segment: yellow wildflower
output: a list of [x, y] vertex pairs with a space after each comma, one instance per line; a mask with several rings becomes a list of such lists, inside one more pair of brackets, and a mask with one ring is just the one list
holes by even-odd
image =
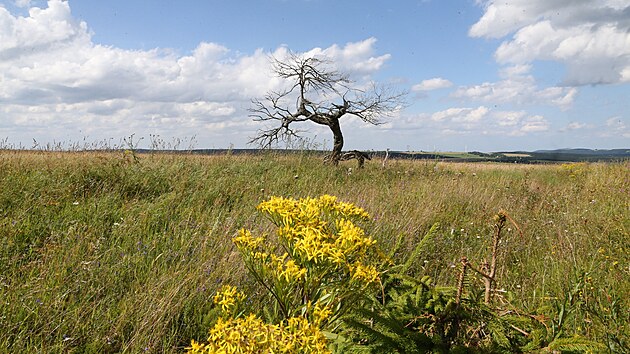
[[285, 263], [284, 268], [279, 274], [288, 282], [299, 280], [303, 280], [307, 273], [307, 270], [298, 266], [294, 260], [290, 260]]
[[[342, 306], [352, 306], [350, 300], [342, 305], [339, 299], [350, 299], [361, 288], [380, 281], [380, 274], [371, 259], [372, 255], [379, 253], [375, 243], [356, 222], [368, 219], [369, 215], [362, 209], [352, 204], [338, 201], [335, 196], [325, 195], [320, 197], [296, 199], [275, 197], [259, 204], [257, 208], [266, 215], [277, 226], [278, 246], [286, 252], [280, 255], [265, 247], [266, 236], [254, 237], [249, 230], [241, 229], [233, 241], [241, 253], [249, 271], [254, 273], [256, 279], [276, 295], [276, 300], [283, 305], [286, 320], [278, 324], [267, 324], [254, 315], [237, 318], [220, 318], [210, 331], [207, 344], [191, 343], [190, 353], [328, 353], [327, 343], [320, 330]], [[233, 287], [225, 287], [213, 299], [229, 316], [233, 316], [237, 305], [244, 297]], [[303, 304], [304, 299], [296, 294], [312, 294], [308, 297], [313, 303]]]
[[313, 319], [313, 323], [318, 326], [322, 326], [320, 325], [327, 320], [332, 314], [332, 310], [327, 306], [321, 306], [318, 302], [313, 308], [312, 315]]
[[252, 250], [257, 248], [265, 241], [264, 237], [253, 237], [250, 230], [242, 229], [239, 232], [238, 236], [233, 239], [234, 243], [237, 247]]
[[245, 299], [245, 294], [237, 290], [236, 287], [229, 285], [224, 285], [221, 289], [213, 298], [214, 303], [221, 306], [222, 310], [229, 313], [237, 304], [239, 302]]
[[360, 263], [355, 263], [351, 270], [352, 276], [353, 279], [358, 280], [363, 283], [367, 285], [377, 282], [381, 278], [379, 273], [374, 266], [368, 265], [370, 266], [365, 266]]
[[244, 318], [226, 319], [220, 318], [216, 325], [211, 329], [207, 344], [203, 345], [193, 341], [188, 349], [188, 353], [242, 353], [246, 354], [263, 353], [301, 353], [326, 354], [331, 352], [327, 349], [327, 340], [318, 327], [308, 322], [304, 317], [293, 317], [278, 325], [268, 324], [252, 313]]

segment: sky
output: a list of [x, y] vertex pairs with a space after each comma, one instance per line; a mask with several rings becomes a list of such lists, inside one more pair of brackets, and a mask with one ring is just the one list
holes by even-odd
[[[107, 0], [0, 0], [0, 148], [107, 142], [115, 145], [133, 136], [139, 147], [166, 146], [185, 148], [256, 148], [248, 142], [265, 126], [248, 115], [252, 100], [288, 85], [273, 74], [270, 57], [282, 58], [291, 53], [330, 60], [338, 71], [346, 73], [358, 88], [374, 81], [406, 94], [406, 104], [383, 118], [384, 124], [373, 126], [349, 115], [341, 119], [346, 144], [343, 149], [419, 151], [506, 151], [569, 148], [630, 148], [630, 0], [452, 0], [385, 1], [367, 0]], [[306, 140], [293, 147], [331, 148], [332, 136], [328, 128], [307, 122], [299, 124]]]

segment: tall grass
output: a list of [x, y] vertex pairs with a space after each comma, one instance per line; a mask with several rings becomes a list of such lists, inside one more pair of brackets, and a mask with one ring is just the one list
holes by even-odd
[[[403, 262], [433, 225], [440, 224], [411, 270], [418, 276], [431, 275], [440, 285], [455, 285], [461, 256], [477, 262], [486, 257], [493, 216], [502, 208], [517, 222], [501, 240], [497, 280], [504, 303], [532, 314], [543, 314], [554, 321], [554, 307], [565, 306], [573, 315], [562, 324], [565, 331], [620, 347], [629, 337], [630, 249], [630, 181], [628, 163], [553, 165], [450, 164], [434, 161], [389, 161], [385, 169], [376, 161], [359, 170], [321, 165], [321, 160], [308, 154], [292, 156], [265, 155], [245, 156], [140, 155], [138, 159], [131, 153], [102, 153], [20, 152], [2, 151], [0, 159], [0, 352], [179, 352], [194, 338], [203, 339], [216, 315], [211, 308], [211, 298], [224, 282], [254, 289], [230, 240], [242, 226], [260, 233], [271, 230], [269, 223], [258, 215], [254, 206], [271, 195], [300, 197], [330, 194], [362, 207], [374, 217], [368, 230], [384, 249], [392, 248], [402, 235], [402, 249], [394, 256]], [[583, 301], [565, 301], [573, 293]]]

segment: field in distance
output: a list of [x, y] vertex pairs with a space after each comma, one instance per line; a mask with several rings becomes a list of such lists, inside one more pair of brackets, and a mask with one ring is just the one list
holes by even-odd
[[[518, 163], [551, 163], [574, 162], [591, 162], [622, 161], [630, 159], [630, 149], [559, 149], [555, 150], [517, 151], [495, 152], [488, 153], [482, 152], [438, 152], [416, 151], [364, 151], [372, 157], [383, 159], [387, 156], [393, 159], [430, 159], [454, 162], [495, 162]], [[250, 149], [197, 149], [186, 151], [192, 153], [206, 155], [229, 154], [253, 154], [266, 153], [268, 150]], [[300, 150], [282, 149], [284, 150], [271, 150], [279, 154], [302, 154], [306, 151]], [[323, 156], [329, 152], [313, 150], [307, 152]], [[140, 149], [137, 151], [144, 154], [153, 150]], [[174, 153], [175, 151], [164, 151]]]

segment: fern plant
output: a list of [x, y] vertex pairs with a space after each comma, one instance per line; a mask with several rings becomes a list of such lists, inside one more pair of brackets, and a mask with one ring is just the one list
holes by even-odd
[[394, 353], [459, 352], [518, 352], [524, 336], [512, 327], [513, 318], [499, 316], [495, 311], [484, 304], [480, 295], [477, 299], [465, 297], [458, 304], [456, 300], [456, 288], [437, 287], [432, 284], [432, 279], [426, 276], [419, 280], [400, 273], [389, 273], [384, 278], [382, 292], [368, 297], [358, 311], [344, 319], [347, 327], [345, 335], [350, 338], [355, 345], [355, 352], [380, 353], [385, 351]]
[[[408, 272], [438, 232], [439, 224], [434, 225], [424, 237], [405, 262], [400, 265], [392, 266], [382, 274], [382, 287], [379, 291], [364, 297], [363, 302], [352, 315], [344, 317], [345, 329], [338, 338], [345, 338], [343, 351], [337, 346], [337, 352], [379, 353], [425, 353], [429, 352], [442, 353], [472, 352], [489, 353], [537, 352], [542, 351], [570, 353], [577, 352], [600, 352], [605, 348], [602, 344], [590, 341], [578, 336], [564, 337], [563, 325], [572, 311], [570, 307], [576, 303], [571, 291], [565, 302], [557, 305], [557, 314], [549, 324], [545, 321], [548, 317], [524, 314], [514, 309], [508, 310], [493, 307], [489, 296], [490, 288], [495, 281], [493, 270], [497, 261], [497, 247], [503, 226], [508, 219], [513, 222], [506, 213], [502, 212], [497, 215], [492, 245], [492, 263], [489, 274], [477, 269], [464, 257], [457, 287], [436, 287], [429, 276], [418, 279], [409, 276]], [[472, 285], [468, 269], [485, 278], [483, 289]]]

